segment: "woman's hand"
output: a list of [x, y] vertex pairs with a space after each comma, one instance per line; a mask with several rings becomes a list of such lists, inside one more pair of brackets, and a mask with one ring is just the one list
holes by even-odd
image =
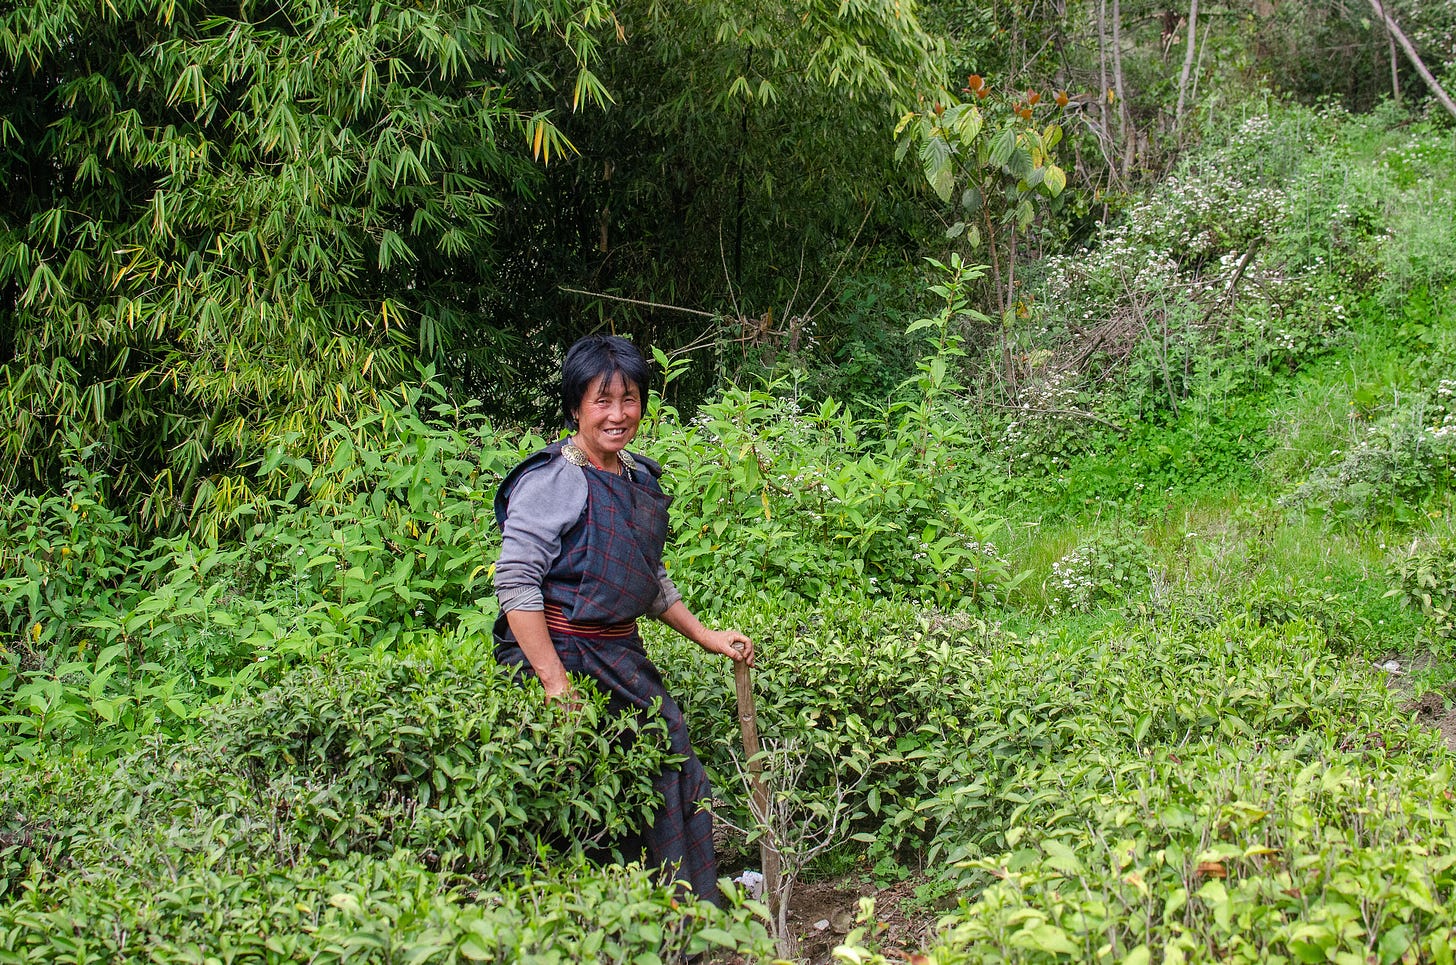
[[563, 688], [557, 690], [547, 689], [546, 694], [546, 702], [548, 706], [555, 704], [561, 706], [566, 713], [572, 715], [576, 714], [582, 707], [581, 697], [569, 679]]
[[661, 620], [682, 635], [710, 652], [725, 655], [734, 660], [744, 660], [750, 668], [754, 665], [754, 648], [752, 639], [737, 630], [709, 630], [692, 614], [682, 602], [677, 601], [659, 616]]
[[696, 641], [707, 651], [722, 654], [736, 660], [744, 660], [749, 667], [753, 667], [754, 653], [752, 640], [744, 634], [735, 630], [705, 630], [703, 638]]
[[506, 613], [507, 622], [520, 648], [543, 685], [548, 703], [559, 699], [570, 709], [578, 704], [571, 682], [556, 652], [542, 611], [511, 610]]

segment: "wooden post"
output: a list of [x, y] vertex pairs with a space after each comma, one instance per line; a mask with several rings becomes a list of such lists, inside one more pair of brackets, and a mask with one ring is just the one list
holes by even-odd
[[780, 884], [780, 866], [779, 855], [771, 838], [771, 802], [762, 774], [762, 765], [750, 669], [744, 660], [735, 660], [733, 665], [739, 720], [743, 746], [747, 764], [751, 794], [751, 809], [760, 829], [759, 845], [764, 883], [764, 896], [773, 920], [778, 921], [780, 910], [777, 906]]

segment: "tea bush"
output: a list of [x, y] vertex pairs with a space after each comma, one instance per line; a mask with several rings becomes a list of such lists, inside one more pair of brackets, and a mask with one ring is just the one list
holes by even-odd
[[[1112, 788], [1064, 787], [1065, 809], [1076, 816], [1049, 830], [1028, 826], [1008, 835], [1014, 849], [967, 866], [985, 875], [986, 888], [947, 918], [926, 959], [935, 963], [1092, 961], [1251, 962], [1285, 961], [1449, 961], [1456, 923], [1441, 896], [1451, 891], [1456, 863], [1424, 842], [1450, 841], [1456, 833], [1456, 812], [1445, 789], [1453, 773], [1449, 758], [1432, 767], [1430, 756], [1441, 756], [1430, 736], [1371, 733], [1344, 747], [1317, 740], [1159, 750], [1118, 770]], [[878, 964], [889, 960], [858, 943], [840, 950], [840, 961]]]
[[[776, 605], [783, 600], [813, 601], [828, 592], [873, 598], [913, 598], [944, 607], [977, 607], [1002, 600], [1021, 578], [997, 545], [1005, 538], [1004, 520], [986, 508], [969, 485], [974, 431], [957, 398], [955, 367], [964, 354], [956, 322], [971, 315], [965, 292], [980, 270], [954, 259], [941, 266], [942, 282], [931, 289], [944, 303], [939, 314], [912, 322], [910, 333], [925, 332], [926, 353], [917, 365], [917, 373], [881, 411], [864, 420], [831, 398], [817, 403], [797, 395], [782, 396], [783, 382], [757, 389], [727, 388], [659, 448], [675, 498], [672, 521], [677, 535], [668, 557], [696, 602], [711, 614], [746, 604]], [[669, 407], [659, 407], [648, 417], [653, 429], [679, 418]]]
[[649, 816], [655, 806], [651, 776], [674, 763], [660, 717], [643, 724], [605, 714], [605, 697], [595, 693], [575, 715], [545, 704], [540, 689], [517, 687], [469, 637], [429, 641], [424, 658], [383, 656], [355, 664], [330, 662], [289, 672], [277, 685], [209, 716], [198, 749], [220, 755], [258, 799], [278, 815], [292, 847], [322, 856], [406, 848], [450, 868], [468, 869], [478, 875], [497, 875], [531, 860], [538, 848], [603, 851]]
[[742, 892], [727, 883], [725, 912], [701, 902], [680, 900], [673, 890], [639, 868], [597, 868], [570, 861], [499, 887], [482, 901], [467, 879], [444, 877], [424, 867], [416, 856], [404, 851], [373, 860], [355, 856], [334, 862], [277, 864], [265, 859], [216, 860], [215, 855], [167, 855], [159, 849], [135, 855], [123, 873], [94, 875], [66, 872], [35, 884], [0, 909], [0, 954], [17, 961], [60, 963], [93, 960], [189, 963], [214, 958], [241, 963], [526, 961], [560, 963], [587, 961], [673, 963], [687, 956], [727, 948], [766, 957], [773, 945]]
[[[1320, 628], [1302, 622], [1261, 628], [1244, 615], [1204, 627], [1176, 623], [1160, 627], [1113, 623], [1090, 634], [1066, 628], [1028, 637], [964, 616], [917, 612], [903, 604], [863, 606], [845, 600], [817, 612], [747, 613], [739, 623], [758, 641], [757, 708], [762, 733], [801, 739], [812, 751], [803, 785], [826, 807], [833, 802], [836, 766], [866, 777], [842, 802], [861, 841], [902, 857], [929, 862], [993, 853], [1004, 844], [1008, 821], [1031, 808], [1055, 808], [1061, 772], [1109, 759], [1137, 760], [1150, 747], [1297, 738], [1307, 731], [1376, 719], [1385, 698], [1330, 651]], [[732, 677], [692, 648], [654, 639], [653, 651], [668, 678], [685, 683], [680, 697], [694, 730], [694, 743], [720, 795], [744, 807], [732, 759], [735, 744]]]
[[[582, 706], [573, 714], [545, 703], [538, 687], [519, 687], [469, 638], [413, 641], [400, 655], [387, 653], [292, 670], [276, 685], [211, 714], [195, 734], [181, 739], [153, 738], [121, 758], [40, 758], [0, 788], [0, 945], [46, 962], [81, 953], [121, 958], [144, 951], [158, 961], [186, 961], [200, 950], [226, 950], [242, 961], [397, 960], [399, 955], [513, 962], [525, 953], [563, 962], [587, 959], [662, 961], [712, 947], [763, 948], [767, 935], [737, 891], [724, 912], [686, 900], [642, 870], [596, 869], [581, 862], [586, 854], [603, 856], [655, 806], [651, 776], [672, 762], [663, 725], [606, 715], [604, 697], [584, 687]], [[494, 897], [480, 906], [470, 896], [488, 886]]]
[[1396, 586], [1389, 593], [1399, 597], [1403, 603], [1424, 615], [1432, 632], [1447, 639], [1456, 635], [1456, 539], [1446, 535], [1415, 539], [1407, 548], [1397, 550], [1390, 556], [1388, 574]]

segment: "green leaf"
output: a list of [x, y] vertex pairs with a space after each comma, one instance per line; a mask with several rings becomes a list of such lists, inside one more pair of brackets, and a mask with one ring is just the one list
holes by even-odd
[[942, 201], [949, 201], [954, 184], [953, 154], [947, 141], [937, 133], [927, 137], [921, 145], [920, 154], [923, 172], [929, 184]]
[[990, 163], [996, 167], [1005, 167], [1015, 151], [1017, 146], [1017, 136], [1014, 127], [1006, 127], [997, 133], [991, 142]]
[[1067, 181], [1065, 172], [1055, 164], [1046, 166], [1045, 172], [1044, 183], [1051, 196], [1056, 197], [1065, 189]]
[[735, 948], [738, 944], [738, 940], [730, 933], [720, 928], [712, 927], [707, 927], [696, 933], [702, 939], [723, 948]]
[[1012, 937], [1013, 944], [1046, 954], [1076, 956], [1083, 951], [1069, 939], [1065, 931], [1059, 927], [1050, 923], [1044, 922], [1023, 928]]

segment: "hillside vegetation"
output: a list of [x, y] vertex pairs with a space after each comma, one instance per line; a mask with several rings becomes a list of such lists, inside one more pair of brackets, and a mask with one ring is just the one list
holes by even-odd
[[[1456, 539], [1450, 513], [1456, 428], [1456, 151], [1450, 131], [1390, 109], [1364, 115], [1255, 102], [1082, 247], [1036, 264], [1006, 319], [975, 310], [985, 271], [956, 255], [924, 266], [907, 380], [849, 403], [818, 392], [821, 374], [793, 367], [723, 388], [691, 412], [668, 403], [683, 360], [657, 352], [667, 389], [654, 397], [639, 446], [664, 462], [674, 501], [670, 569], [696, 608], [741, 627], [758, 640], [757, 707], [779, 805], [769, 836], [801, 874], [919, 880], [919, 913], [941, 923], [913, 950], [884, 935], [871, 902], [834, 955], [847, 962], [1127, 961], [1449, 961], [1456, 942], [1456, 818], [1450, 749], [1407, 705], [1419, 692], [1437, 719], [1456, 671]], [[651, 808], [650, 773], [666, 759], [662, 735], [589, 704], [573, 715], [510, 682], [490, 658], [491, 497], [505, 470], [545, 441], [455, 399], [427, 369], [358, 421], [329, 423], [311, 452], [279, 448], [253, 468], [261, 494], [225, 523], [236, 539], [140, 533], [96, 444], [69, 451], [63, 484], [17, 495], [0, 513], [5, 622], [0, 682], [0, 961], [670, 961], [698, 951], [769, 958], [776, 948], [761, 904], [730, 888], [727, 911], [677, 899], [640, 868], [615, 865], [608, 841]], [[684, 704], [726, 820], [749, 827], [731, 679], [723, 665], [649, 627], [649, 647]], [[731, 840], [724, 871], [757, 863], [757, 845]]]

